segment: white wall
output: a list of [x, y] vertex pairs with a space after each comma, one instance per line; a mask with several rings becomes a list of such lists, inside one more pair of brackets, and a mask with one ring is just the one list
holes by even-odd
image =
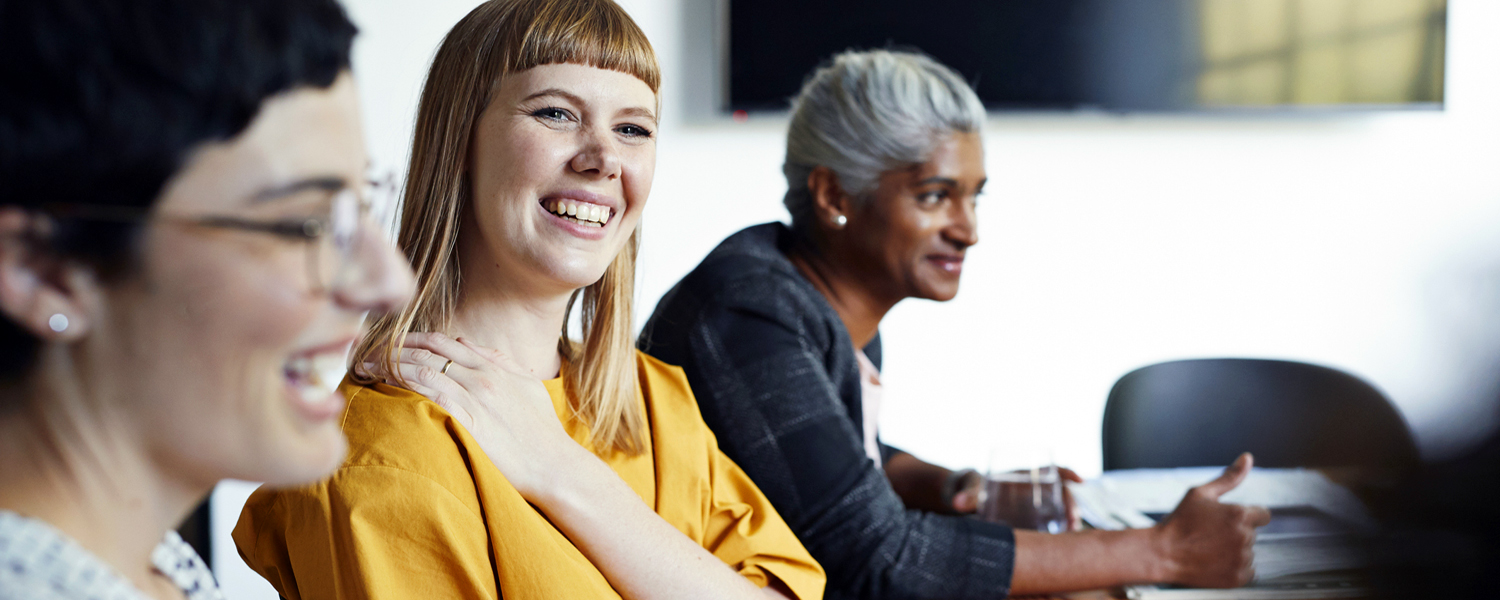
[[[1429, 457], [1447, 453], [1493, 426], [1500, 348], [1500, 38], [1500, 4], [1487, 0], [1451, 0], [1447, 109], [1441, 112], [1262, 117], [1056, 115], [992, 117], [985, 133], [990, 184], [981, 209], [983, 243], [972, 250], [959, 299], [946, 304], [909, 301], [893, 311], [884, 324], [887, 401], [881, 428], [886, 440], [941, 463], [982, 467], [997, 440], [1051, 445], [1059, 460], [1090, 476], [1100, 469], [1099, 429], [1105, 395], [1116, 378], [1139, 365], [1183, 357], [1234, 356], [1290, 358], [1341, 367], [1371, 380], [1397, 402]], [[692, 117], [681, 99], [702, 97], [715, 83], [681, 77], [701, 61], [701, 0], [624, 0], [660, 53], [666, 77], [657, 177], [645, 223], [638, 312], [642, 320], [664, 292], [722, 238], [749, 224], [780, 218], [783, 118], [754, 119], [744, 124]], [[425, 66], [444, 32], [477, 2], [470, 0], [345, 0], [361, 29], [355, 59], [376, 167], [403, 167]]]
[[[959, 299], [943, 305], [911, 301], [893, 311], [884, 328], [890, 403], [882, 428], [888, 440], [945, 463], [980, 465], [995, 438], [1030, 440], [1055, 446], [1059, 457], [1087, 474], [1099, 470], [1099, 425], [1105, 394], [1118, 375], [1153, 361], [1200, 356], [1282, 357], [1339, 366], [1371, 380], [1395, 400], [1414, 427], [1425, 452], [1440, 452], [1494, 420], [1470, 399], [1468, 375], [1494, 357], [1478, 356], [1500, 319], [1500, 248], [1500, 44], [1490, 32], [1500, 26], [1500, 5], [1482, 0], [1452, 0], [1447, 106], [1445, 111], [1264, 117], [1056, 115], [992, 117], [986, 133], [990, 185], [981, 209], [983, 242], [973, 250]], [[781, 218], [783, 119], [772, 117], [743, 123], [697, 117], [716, 83], [703, 78], [704, 0], [627, 0], [623, 2], [659, 49], [666, 77], [657, 178], [645, 225], [639, 312], [644, 318], [657, 299], [723, 237], [748, 224]], [[399, 170], [406, 158], [416, 101], [427, 62], [441, 37], [476, 1], [351, 0], [348, 7], [362, 29], [355, 56], [376, 165]]]

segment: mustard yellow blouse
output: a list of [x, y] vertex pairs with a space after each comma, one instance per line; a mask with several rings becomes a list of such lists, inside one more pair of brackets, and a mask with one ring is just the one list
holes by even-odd
[[[256, 491], [245, 507], [232, 535], [244, 560], [289, 600], [345, 598], [397, 599], [424, 598], [590, 599], [619, 597], [603, 576], [541, 513], [525, 501], [491, 462], [470, 435], [440, 407], [414, 392], [386, 385], [358, 386], [346, 380], [342, 389], [349, 401], [341, 424], [351, 446], [345, 463], [326, 481], [304, 488]], [[773, 573], [802, 600], [821, 599], [826, 576], [751, 480], [717, 448], [715, 437], [703, 422], [682, 370], [637, 353], [642, 392], [638, 400], [649, 427], [648, 448], [636, 457], [615, 453], [605, 461], [662, 518], [756, 584], [764, 587]], [[545, 382], [565, 431], [588, 449], [586, 426], [572, 417], [561, 378]]]

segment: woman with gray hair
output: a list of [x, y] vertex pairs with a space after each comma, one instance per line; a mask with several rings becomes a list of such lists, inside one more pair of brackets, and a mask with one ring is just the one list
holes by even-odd
[[1170, 582], [1202, 587], [1238, 586], [1249, 580], [1254, 529], [1269, 519], [1265, 510], [1218, 503], [1217, 497], [1236, 486], [1250, 470], [1250, 457], [1241, 457], [1222, 477], [1190, 492], [1173, 514], [1154, 529], [1043, 534], [958, 516], [975, 509], [977, 479], [971, 471], [955, 473], [879, 443], [876, 428], [879, 405], [880, 321], [900, 300], [913, 297], [945, 301], [956, 295], [967, 249], [978, 242], [974, 201], [986, 182], [981, 133], [985, 112], [976, 95], [956, 72], [918, 53], [876, 51], [842, 53], [811, 76], [793, 105], [784, 170], [789, 188], [784, 200], [793, 222], [756, 225], [729, 237], [663, 298], [639, 339], [642, 349], [685, 370], [704, 417], [724, 451], [751, 476], [829, 574], [827, 598], [984, 598], [1107, 587], [1133, 582]]

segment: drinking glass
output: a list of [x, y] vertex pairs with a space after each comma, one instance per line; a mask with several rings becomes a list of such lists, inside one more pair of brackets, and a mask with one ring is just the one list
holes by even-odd
[[1008, 524], [1015, 528], [1051, 533], [1065, 532], [1069, 524], [1064, 493], [1064, 482], [1058, 467], [1048, 458], [1041, 465], [1019, 470], [1000, 470], [993, 465], [1005, 463], [993, 458], [980, 496], [978, 514], [983, 520]]

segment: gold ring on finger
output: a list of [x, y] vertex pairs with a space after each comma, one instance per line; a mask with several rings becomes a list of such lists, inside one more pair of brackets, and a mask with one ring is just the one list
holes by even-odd
[[446, 374], [449, 368], [453, 363], [453, 359], [449, 359], [443, 366], [440, 370], [440, 374]]

